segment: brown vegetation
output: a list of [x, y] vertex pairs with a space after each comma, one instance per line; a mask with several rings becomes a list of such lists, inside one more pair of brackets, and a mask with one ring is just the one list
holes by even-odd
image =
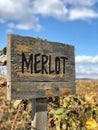
[[[76, 83], [76, 95], [72, 96], [71, 95], [69, 96], [60, 98], [60, 97], [53, 98], [49, 98], [48, 101], [49, 101], [48, 106], [48, 129], [51, 130], [80, 130], [81, 127], [81, 130], [98, 130], [97, 124], [98, 120], [98, 80], [77, 80]], [[6, 79], [0, 77], [0, 130], [30, 130], [31, 128], [31, 114], [30, 116], [31, 108], [31, 104], [30, 100], [20, 101], [7, 101], [6, 98], [6, 92], [7, 94], [6, 85]], [[92, 123], [90, 124], [95, 123], [95, 128], [88, 124]], [[65, 119], [66, 116], [66, 121]], [[90, 127], [91, 129], [88, 128]], [[85, 111], [85, 115], [84, 113]]]

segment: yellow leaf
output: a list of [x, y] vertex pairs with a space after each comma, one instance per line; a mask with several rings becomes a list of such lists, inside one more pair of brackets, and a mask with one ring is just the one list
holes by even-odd
[[16, 108], [17, 108], [19, 104], [20, 104], [22, 100], [15, 100], [14, 105], [13, 103], [15, 109]]
[[90, 103], [91, 104], [95, 104], [94, 99], [95, 94], [90, 94], [88, 95], [89, 94], [85, 95], [85, 97], [86, 101]]
[[76, 124], [73, 120], [72, 122], [72, 127], [75, 128], [76, 126]]
[[66, 128], [66, 124], [63, 124], [62, 127], [63, 130], [67, 129]]
[[86, 123], [86, 126], [87, 130], [91, 130], [98, 127], [98, 125], [96, 121], [95, 121], [92, 117], [88, 119]]

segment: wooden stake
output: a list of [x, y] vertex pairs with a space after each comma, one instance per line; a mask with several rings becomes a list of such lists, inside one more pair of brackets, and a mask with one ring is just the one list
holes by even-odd
[[46, 130], [47, 128], [47, 99], [45, 98], [41, 98], [39, 99], [33, 99], [32, 102], [32, 126], [31, 130]]

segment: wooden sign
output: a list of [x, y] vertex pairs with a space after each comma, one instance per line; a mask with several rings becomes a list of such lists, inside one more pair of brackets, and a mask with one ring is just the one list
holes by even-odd
[[75, 68], [74, 51], [74, 47], [70, 45], [60, 43], [52, 42], [38, 38], [34, 38], [21, 36], [17, 35], [8, 35], [7, 52], [7, 95], [8, 99], [15, 99], [34, 98], [38, 98], [56, 96], [61, 96], [65, 95], [72, 94], [75, 92]]

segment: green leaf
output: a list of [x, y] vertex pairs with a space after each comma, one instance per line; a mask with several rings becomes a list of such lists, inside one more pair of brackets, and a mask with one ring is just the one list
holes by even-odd
[[66, 102], [64, 102], [63, 107], [65, 107], [65, 109], [68, 105], [68, 103]]
[[64, 108], [58, 108], [55, 112], [56, 115], [62, 115], [64, 112]]

